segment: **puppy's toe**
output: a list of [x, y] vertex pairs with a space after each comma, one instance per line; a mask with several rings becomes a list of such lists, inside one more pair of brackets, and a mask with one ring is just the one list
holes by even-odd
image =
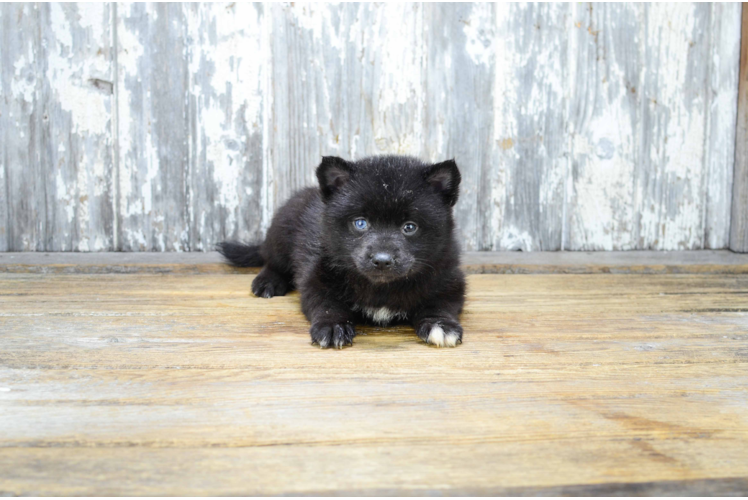
[[351, 344], [352, 346], [352, 341], [347, 332], [346, 325], [338, 325], [340, 324], [334, 326], [333, 333], [333, 342], [334, 346], [338, 349], [342, 349], [346, 345]]
[[459, 324], [446, 321], [424, 321], [417, 329], [418, 336], [427, 343], [440, 347], [453, 347], [462, 342], [462, 329]]
[[356, 334], [353, 324], [347, 323], [331, 323], [329, 324], [313, 324], [310, 332], [313, 344], [317, 344], [321, 348], [333, 347], [339, 349], [354, 343], [352, 341]]
[[430, 330], [427, 342], [438, 347], [455, 347], [461, 340], [459, 333], [454, 331], [449, 330], [445, 332], [443, 328], [439, 325], [435, 325]]
[[256, 296], [264, 298], [270, 298], [275, 295], [274, 291], [274, 287], [271, 281], [258, 277], [252, 282], [252, 291]]
[[283, 296], [289, 291], [289, 285], [285, 280], [277, 275], [270, 273], [265, 274], [261, 273], [252, 281], [252, 291], [256, 296], [264, 298], [271, 298], [275, 296]]
[[434, 325], [431, 329], [427, 338], [428, 343], [436, 345], [440, 347], [444, 346], [445, 337], [443, 329], [438, 325]]
[[326, 348], [332, 343], [333, 331], [331, 327], [325, 325], [315, 326], [313, 325], [310, 332], [313, 344], [317, 344], [322, 349]]
[[459, 333], [452, 331], [447, 331], [444, 336], [444, 345], [448, 347], [455, 347], [459, 343], [461, 343], [461, 336]]

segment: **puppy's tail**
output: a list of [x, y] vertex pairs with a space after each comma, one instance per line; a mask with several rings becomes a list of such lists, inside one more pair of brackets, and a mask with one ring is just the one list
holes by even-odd
[[249, 245], [238, 242], [228, 241], [218, 243], [217, 249], [225, 258], [230, 264], [236, 267], [261, 267], [264, 263], [264, 258], [259, 254], [260, 245]]

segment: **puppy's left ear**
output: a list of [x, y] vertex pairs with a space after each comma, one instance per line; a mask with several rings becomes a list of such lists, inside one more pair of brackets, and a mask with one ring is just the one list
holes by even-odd
[[326, 201], [338, 190], [349, 181], [352, 170], [351, 164], [342, 158], [331, 156], [325, 156], [315, 172], [317, 176], [324, 201]]
[[442, 195], [447, 204], [454, 206], [457, 201], [459, 194], [459, 185], [461, 181], [461, 176], [454, 159], [428, 166], [424, 175], [426, 182], [432, 186], [436, 191]]

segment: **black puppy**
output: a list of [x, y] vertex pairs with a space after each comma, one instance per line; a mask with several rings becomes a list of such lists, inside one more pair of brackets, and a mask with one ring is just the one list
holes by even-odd
[[381, 156], [349, 162], [337, 157], [324, 157], [316, 172], [320, 188], [308, 188], [295, 193], [274, 217], [265, 241], [259, 247], [224, 241], [218, 249], [234, 266], [264, 266], [251, 285], [254, 295], [267, 298], [285, 294], [293, 288], [300, 289], [303, 313], [311, 321], [311, 341], [323, 348], [352, 344], [355, 322], [371, 322], [381, 325], [408, 320], [423, 341], [439, 346], [453, 346], [462, 341], [463, 331], [458, 319], [464, 303], [465, 281], [459, 266], [459, 247], [455, 240], [452, 208], [457, 200], [461, 177], [455, 161], [451, 160], [436, 164], [426, 164], [415, 158], [400, 156]]

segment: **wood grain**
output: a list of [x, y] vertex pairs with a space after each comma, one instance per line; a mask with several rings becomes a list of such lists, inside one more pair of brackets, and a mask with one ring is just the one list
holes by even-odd
[[189, 75], [187, 63], [187, 39], [186, 6], [179, 4], [128, 4], [117, 6], [118, 116], [119, 198], [118, 229], [118, 250], [131, 251], [189, 250], [189, 202], [190, 197], [189, 160]]
[[349, 158], [358, 158], [373, 154], [396, 153], [422, 155], [423, 119], [423, 5], [410, 3], [398, 4], [353, 3], [337, 5], [312, 4], [272, 5], [270, 19], [272, 34], [271, 57], [272, 93], [271, 136], [274, 207], [279, 207], [294, 190], [315, 184], [314, 170], [323, 155], [337, 155]]
[[491, 4], [424, 3], [424, 38], [423, 139], [423, 148], [432, 162], [454, 157], [461, 169], [460, 201], [455, 210], [459, 239], [467, 249], [489, 249], [483, 240], [486, 229], [483, 224], [483, 214], [491, 214], [490, 207], [500, 200], [492, 200], [491, 183], [496, 145], [493, 139], [493, 87], [495, 62], [492, 50], [495, 34], [495, 6]]
[[266, 106], [263, 99], [264, 81], [268, 68], [262, 55], [267, 43], [264, 31], [266, 5], [249, 3], [215, 4], [189, 4], [188, 17], [189, 64], [190, 186], [189, 215], [190, 221], [189, 250], [212, 251], [217, 241], [242, 238], [256, 240], [263, 236], [263, 201], [267, 198], [263, 147]]
[[745, 493], [748, 470], [748, 356], [748, 275], [472, 275], [463, 319], [465, 343], [454, 349], [431, 348], [418, 341], [409, 327], [361, 328], [353, 346], [338, 352], [311, 347], [297, 294], [266, 300], [253, 297], [248, 290], [252, 275], [85, 275], [4, 274], [0, 276], [0, 471], [0, 491], [4, 494], [70, 495], [351, 494], [551, 494], [561, 492], [698, 492]]
[[[568, 211], [568, 249], [673, 249], [718, 248], [726, 246], [731, 197], [724, 187], [731, 186], [733, 150], [730, 133], [714, 136], [713, 129], [730, 130], [735, 119], [734, 109], [729, 103], [735, 100], [739, 4], [640, 4], [579, 6], [575, 12], [574, 75], [571, 125], [573, 129], [570, 204]], [[717, 51], [729, 57], [715, 57]], [[706, 64], [696, 64], [697, 60], [710, 61]]]
[[0, 249], [66, 251], [111, 250], [113, 213], [111, 188], [112, 174], [111, 110], [112, 102], [112, 47], [109, 5], [47, 4], [3, 4], [0, 8], [1, 67], [0, 131], [2, 138], [0, 146], [0, 193]]
[[744, 7], [742, 13], [742, 40], [740, 61], [738, 111], [736, 138], [736, 148], [734, 178], [732, 196], [732, 217], [730, 237], [730, 247], [733, 251], [748, 252], [748, 8]]
[[496, 72], [494, 87], [494, 138], [498, 168], [491, 169], [491, 178], [483, 181], [490, 184], [490, 191], [481, 195], [488, 195], [491, 206], [485, 216], [489, 249], [533, 251], [562, 250], [563, 223], [566, 204], [566, 178], [570, 156], [567, 124], [569, 98], [577, 91], [570, 87], [569, 68], [569, 47], [571, 32], [571, 4], [508, 4], [497, 11]]
[[87, 5], [51, 3], [38, 5], [43, 50], [38, 60], [45, 73], [40, 75], [43, 84], [40, 104], [44, 112], [41, 131], [39, 168], [45, 177], [46, 235], [44, 249], [54, 251], [113, 250], [113, 159], [112, 116], [113, 94], [113, 47], [110, 4]]
[[[740, 46], [735, 42], [741, 29], [739, 21], [741, 9], [740, 4], [710, 4], [711, 10], [709, 20], [710, 52], [710, 63], [707, 75], [707, 82], [705, 115], [707, 120], [705, 154], [706, 178], [703, 187], [704, 205], [706, 209], [703, 214], [703, 248], [720, 248], [730, 241], [731, 215], [734, 205], [731, 194], [732, 190], [734, 171], [729, 165], [735, 165], [737, 142], [731, 146], [736, 135], [737, 111], [733, 104], [738, 100], [738, 84], [740, 68], [735, 62], [739, 59]], [[714, 134], [713, 130], [721, 128], [725, 133]], [[742, 33], [747, 33], [746, 22], [743, 21]], [[717, 56], [718, 53], [729, 53], [729, 57]], [[742, 35], [743, 45], [747, 35]], [[748, 214], [748, 210], [744, 210], [742, 214]]]
[[[44, 187], [45, 174], [39, 163], [40, 126], [43, 116], [39, 62], [41, 43], [38, 36], [40, 28], [37, 10], [34, 4], [27, 3], [22, 5], [4, 4], [0, 7], [2, 27], [0, 50], [2, 93], [3, 97], [0, 101], [0, 132], [2, 136], [0, 143], [0, 160], [2, 164], [2, 187], [0, 240], [3, 244], [0, 250], [37, 250], [45, 248], [46, 214]], [[16, 136], [23, 140], [15, 141]]]

